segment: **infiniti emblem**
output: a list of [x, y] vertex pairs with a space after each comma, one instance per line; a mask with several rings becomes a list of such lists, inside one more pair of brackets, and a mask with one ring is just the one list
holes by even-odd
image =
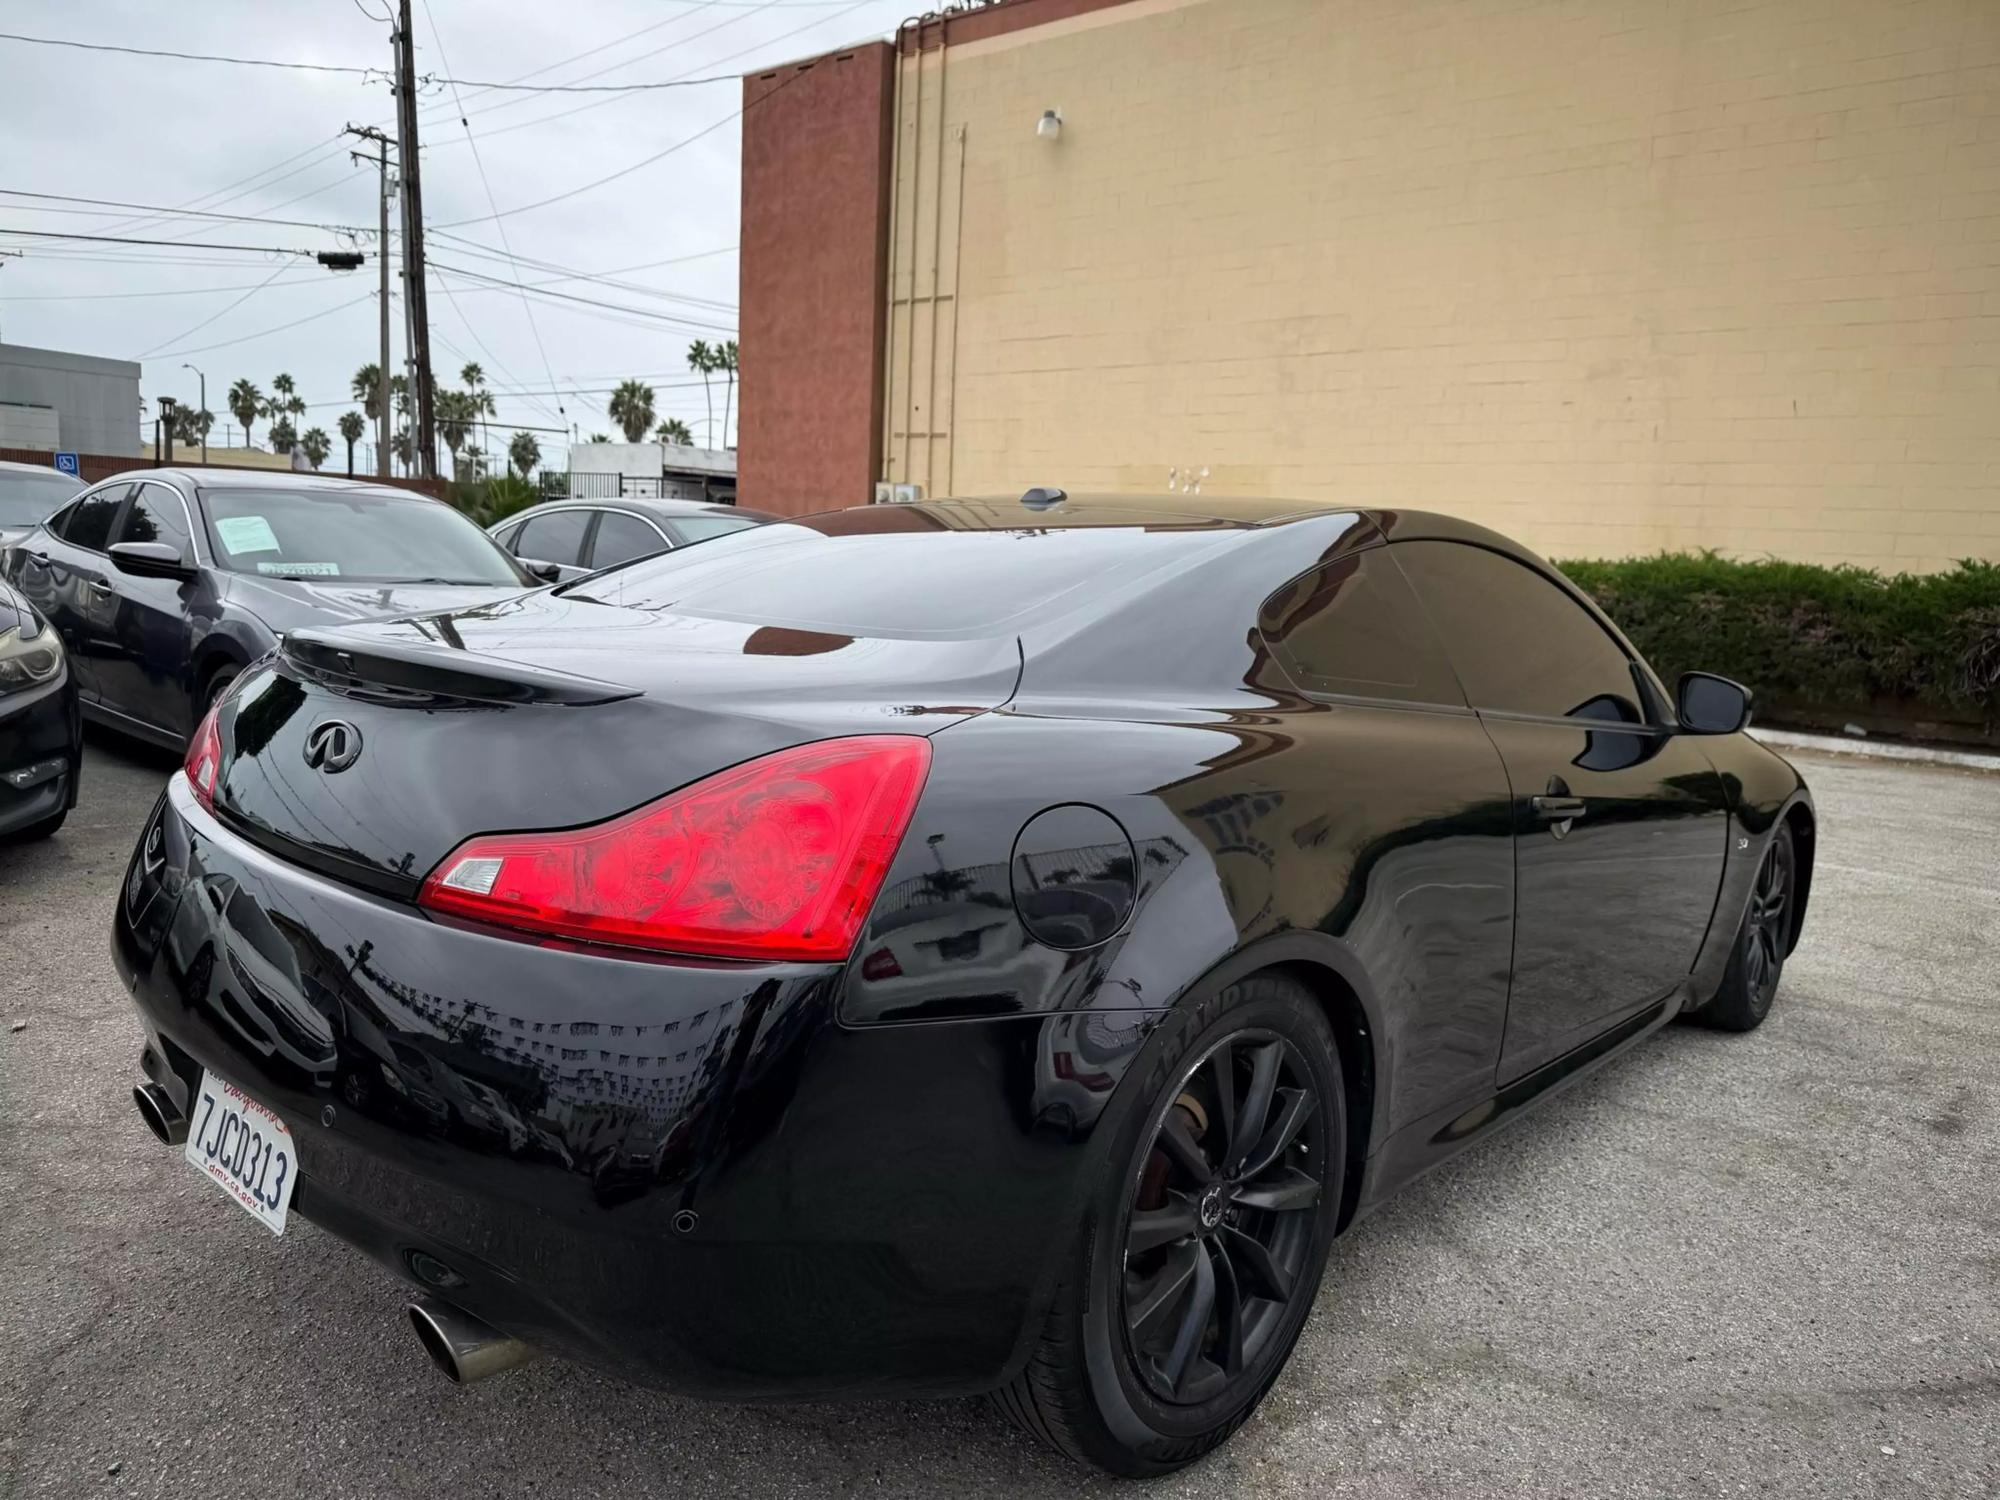
[[345, 770], [355, 762], [362, 748], [362, 739], [359, 729], [345, 721], [334, 719], [318, 723], [308, 732], [304, 747], [304, 757], [308, 766], [330, 774]]

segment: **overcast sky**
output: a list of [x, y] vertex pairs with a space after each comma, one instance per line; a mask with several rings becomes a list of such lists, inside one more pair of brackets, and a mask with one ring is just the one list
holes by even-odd
[[[498, 432], [515, 425], [610, 430], [604, 390], [628, 374], [654, 385], [659, 416], [680, 415], [702, 439], [706, 416], [700, 380], [685, 368], [689, 340], [735, 337], [741, 87], [727, 82], [614, 96], [458, 91], [487, 180], [484, 186], [450, 89], [433, 85], [422, 96], [422, 184], [432, 263], [510, 280], [547, 283], [556, 272], [507, 264], [503, 253], [629, 282], [552, 281], [542, 291], [615, 304], [619, 311], [542, 300], [525, 309], [521, 295], [441, 270], [430, 301], [434, 367], [441, 386], [476, 359], [499, 396]], [[184, 241], [188, 249], [0, 237], [0, 293], [0, 339], [143, 362], [142, 395], [194, 401], [197, 383], [182, 361], [204, 369], [220, 442], [229, 384], [245, 375], [268, 393], [273, 374], [290, 372], [344, 465], [335, 429], [355, 368], [377, 356], [375, 267], [339, 275], [287, 257], [192, 249], [203, 244], [333, 250], [343, 238], [315, 227], [160, 217], [0, 195], [0, 227]], [[59, 49], [0, 39], [0, 188], [367, 228], [371, 252], [378, 204], [375, 167], [350, 163], [347, 123], [393, 126], [393, 101], [384, 80]], [[415, 0], [418, 72], [478, 81], [618, 83], [745, 72], [894, 31], [912, 0]], [[193, 0], [6, 0], [0, 31], [146, 48], [386, 69], [391, 50], [383, 0]], [[614, 180], [547, 207], [491, 217], [635, 168]], [[545, 459], [560, 463], [565, 439], [542, 432]], [[400, 299], [391, 338], [394, 362], [403, 359]]]

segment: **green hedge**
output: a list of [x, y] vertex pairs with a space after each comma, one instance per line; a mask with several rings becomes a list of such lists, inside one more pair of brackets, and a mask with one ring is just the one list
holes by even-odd
[[1755, 691], [1766, 719], [1791, 714], [1804, 722], [1837, 718], [1943, 720], [1982, 728], [1989, 738], [2000, 725], [2000, 564], [1966, 560], [1947, 573], [1886, 577], [1865, 569], [1767, 561], [1732, 561], [1707, 553], [1681, 553], [1618, 561], [1574, 561], [1559, 566], [1606, 609], [1670, 685], [1688, 669], [1716, 672], [1743, 682]]

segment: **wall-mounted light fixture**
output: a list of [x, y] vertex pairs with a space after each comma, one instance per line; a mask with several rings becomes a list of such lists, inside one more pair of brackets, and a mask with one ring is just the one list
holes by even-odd
[[1036, 134], [1039, 138], [1051, 141], [1059, 140], [1063, 129], [1063, 120], [1059, 110], [1051, 108], [1043, 112], [1036, 126]]

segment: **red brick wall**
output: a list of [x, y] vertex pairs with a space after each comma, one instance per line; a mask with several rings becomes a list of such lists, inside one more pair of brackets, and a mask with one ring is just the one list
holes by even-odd
[[867, 502], [880, 469], [889, 165], [894, 49], [874, 43], [744, 79], [740, 312], [741, 349], [738, 498], [746, 506], [790, 515]]

